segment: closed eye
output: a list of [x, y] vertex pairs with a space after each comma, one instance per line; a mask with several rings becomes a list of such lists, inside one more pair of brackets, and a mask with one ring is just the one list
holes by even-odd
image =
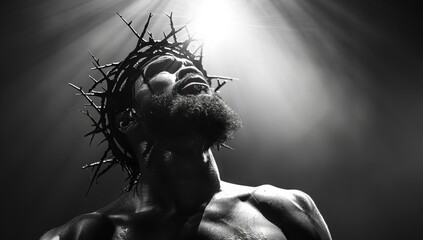
[[144, 81], [147, 81], [156, 75], [161, 72], [166, 71], [170, 73], [174, 73], [182, 66], [183, 62], [181, 61], [172, 56], [162, 56], [154, 60], [146, 66], [143, 72]]

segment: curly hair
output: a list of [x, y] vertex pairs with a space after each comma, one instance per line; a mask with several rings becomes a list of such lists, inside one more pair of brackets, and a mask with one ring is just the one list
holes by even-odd
[[[87, 110], [80, 111], [87, 116], [93, 123], [94, 129], [84, 136], [91, 137], [90, 144], [95, 136], [100, 133], [105, 137], [99, 144], [107, 142], [108, 146], [100, 160], [82, 167], [84, 169], [88, 168], [94, 171], [88, 190], [90, 190], [94, 181], [107, 172], [114, 166], [119, 165], [126, 171], [128, 184], [123, 190], [125, 192], [129, 191], [137, 184], [140, 177], [140, 170], [133, 151], [124, 135], [117, 128], [115, 124], [117, 114], [126, 111], [130, 111], [133, 97], [131, 91], [134, 82], [141, 76], [142, 70], [153, 58], [163, 55], [170, 54], [180, 58], [184, 58], [190, 60], [196, 68], [200, 70], [208, 81], [216, 80], [217, 85], [214, 89], [215, 93], [228, 81], [234, 78], [215, 76], [209, 76], [202, 66], [203, 52], [203, 42], [194, 38], [190, 35], [186, 25], [175, 30], [172, 14], [167, 15], [170, 21], [170, 32], [164, 35], [163, 39], [159, 40], [154, 39], [148, 28], [152, 16], [151, 12], [140, 35], [132, 26], [132, 21], [128, 22], [123, 16], [117, 13], [124, 23], [128, 26], [138, 39], [136, 46], [122, 61], [101, 65], [99, 60], [90, 51], [94, 66], [92, 69], [97, 70], [101, 75], [100, 79], [89, 76], [94, 83], [87, 91], [70, 83], [71, 86], [79, 91], [79, 95], [83, 96], [88, 102], [88, 106], [92, 107], [99, 117], [95, 117]], [[179, 41], [177, 36], [182, 30], [186, 30], [187, 36], [184, 41]], [[152, 143], [147, 143], [146, 151], [144, 153], [144, 157], [148, 157], [149, 152], [152, 148]], [[195, 50], [191, 51], [195, 41], [197, 45]], [[147, 32], [149, 39], [143, 39]], [[94, 101], [92, 97], [97, 97], [98, 101]], [[229, 147], [223, 143], [222, 146]]]

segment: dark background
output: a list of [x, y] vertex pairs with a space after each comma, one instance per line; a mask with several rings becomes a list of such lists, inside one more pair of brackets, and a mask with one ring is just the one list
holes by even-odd
[[[392, 3], [384, 1], [298, 1], [303, 15], [289, 8], [291, 1], [245, 1], [246, 6], [264, 4], [286, 18], [292, 29], [312, 28], [319, 31], [298, 31], [297, 36], [307, 48], [307, 56], [327, 75], [343, 77], [338, 80], [326, 82], [328, 88], [338, 87], [343, 90], [330, 92], [330, 101], [338, 99], [336, 111], [316, 122], [298, 135], [272, 136], [273, 132], [284, 133], [284, 119], [267, 119], [263, 111], [271, 115], [280, 110], [281, 103], [278, 98], [260, 108], [258, 104], [268, 96], [266, 91], [255, 92], [248, 75], [242, 68], [223, 71], [242, 79], [235, 87], [236, 98], [231, 97], [230, 89], [223, 94], [244, 119], [244, 127], [230, 144], [237, 150], [216, 153], [223, 180], [248, 185], [272, 184], [279, 187], [300, 189], [312, 196], [328, 224], [334, 239], [419, 239], [420, 233], [423, 186], [421, 178], [423, 170], [423, 112], [422, 27], [418, 17], [422, 10], [412, 3]], [[135, 1], [83, 1], [31, 0], [3, 4], [1, 18], [1, 118], [0, 122], [1, 142], [0, 180], [2, 190], [0, 215], [2, 239], [36, 239], [49, 229], [61, 225], [77, 215], [100, 208], [118, 196], [124, 185], [121, 169], [116, 169], [105, 177], [85, 196], [89, 183], [89, 172], [80, 170], [80, 166], [96, 160], [101, 156], [102, 148], [88, 147], [88, 140], [82, 137], [88, 130], [89, 121], [76, 111], [85, 103], [74, 95], [75, 91], [66, 85], [69, 81], [82, 86], [88, 81], [90, 59], [85, 49], [92, 48], [108, 62], [122, 58], [132, 47], [135, 41], [125, 40], [131, 36], [118, 34], [124, 27], [114, 13], [134, 6]], [[166, 3], [157, 1], [140, 10], [139, 27], [149, 11], [164, 13]], [[270, 30], [277, 41], [279, 28]], [[116, 28], [105, 26], [109, 21], [114, 21]], [[316, 113], [310, 110], [309, 115], [313, 120]], [[238, 56], [224, 56], [229, 61]], [[270, 29], [272, 22], [263, 21]], [[102, 37], [92, 33], [103, 32]], [[259, 61], [250, 64], [259, 67]]]

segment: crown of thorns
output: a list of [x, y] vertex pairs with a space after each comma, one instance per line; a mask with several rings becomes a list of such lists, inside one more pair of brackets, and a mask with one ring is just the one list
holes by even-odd
[[[121, 112], [131, 106], [132, 95], [131, 90], [133, 83], [141, 74], [141, 70], [153, 57], [169, 54], [192, 61], [195, 67], [199, 69], [210, 83], [214, 80], [217, 85], [214, 89], [215, 93], [232, 78], [219, 76], [212, 76], [207, 74], [202, 65], [203, 55], [203, 42], [191, 36], [186, 25], [176, 29], [173, 22], [172, 14], [168, 15], [171, 29], [169, 33], [163, 33], [163, 38], [159, 40], [154, 39], [152, 34], [147, 30], [152, 16], [151, 12], [140, 35], [132, 26], [132, 21], [128, 22], [123, 16], [118, 13], [117, 14], [136, 36], [138, 40], [136, 46], [127, 56], [123, 61], [101, 65], [99, 59], [89, 52], [93, 60], [93, 70], [97, 70], [101, 75], [100, 79], [89, 76], [94, 84], [86, 91], [69, 82], [69, 85], [79, 91], [79, 95], [83, 96], [88, 102], [87, 106], [92, 107], [99, 117], [94, 117], [88, 109], [80, 111], [91, 120], [94, 129], [84, 136], [90, 137], [90, 145], [97, 134], [101, 134], [105, 137], [98, 145], [107, 142], [108, 146], [101, 158], [100, 161], [85, 165], [83, 169], [92, 169], [94, 173], [92, 176], [88, 191], [92, 186], [93, 182], [108, 171], [114, 166], [119, 165], [127, 172], [127, 178], [124, 180], [130, 182], [122, 191], [128, 191], [137, 184], [140, 177], [140, 170], [138, 164], [126, 138], [117, 128], [115, 124], [115, 118], [118, 112]], [[143, 157], [148, 158], [150, 152], [153, 147], [152, 143], [148, 143]], [[187, 37], [182, 41], [178, 40], [177, 36], [182, 30], [186, 31]], [[195, 50], [191, 51], [192, 46], [194, 42], [198, 42]], [[218, 148], [221, 146], [231, 148], [222, 143]], [[143, 38], [148, 33], [148, 40]]]

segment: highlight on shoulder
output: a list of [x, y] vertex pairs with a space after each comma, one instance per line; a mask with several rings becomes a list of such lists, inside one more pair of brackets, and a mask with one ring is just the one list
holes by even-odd
[[330, 240], [331, 238], [328, 228], [323, 218], [311, 197], [307, 194], [299, 190], [288, 190], [275, 187], [271, 185], [263, 185], [256, 188], [252, 194], [252, 198], [256, 201], [257, 207], [262, 213], [267, 218], [281, 228], [288, 238], [295, 238], [294, 236], [299, 237], [299, 239], [319, 239]]
[[69, 240], [102, 239], [106, 239], [111, 238], [114, 232], [114, 227], [110, 220], [105, 216], [101, 214], [97, 213], [90, 213], [81, 215], [73, 219], [61, 227], [55, 228], [49, 231], [42, 236], [39, 240]]

